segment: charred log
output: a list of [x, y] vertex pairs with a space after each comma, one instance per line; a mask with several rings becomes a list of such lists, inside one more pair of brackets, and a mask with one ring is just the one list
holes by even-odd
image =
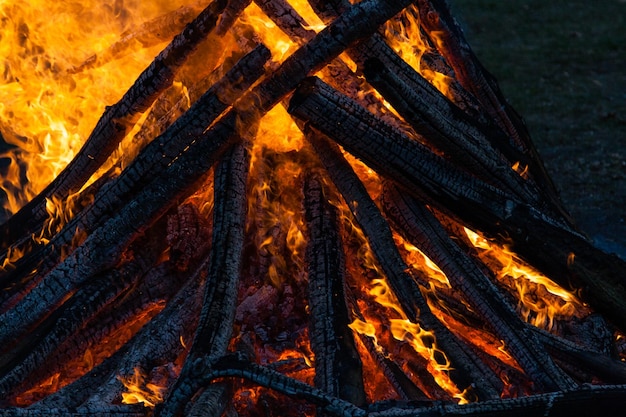
[[311, 348], [315, 356], [315, 385], [329, 394], [350, 402], [358, 406], [365, 406], [365, 396], [360, 358], [356, 350], [351, 331], [348, 326], [351, 321], [346, 304], [344, 286], [344, 255], [338, 230], [336, 209], [327, 202], [326, 192], [320, 177], [311, 175], [305, 179], [304, 190], [304, 205], [309, 239], [307, 249], [308, 285], [310, 312], [310, 332]]
[[511, 353], [516, 360], [535, 382], [545, 390], [572, 388], [574, 385], [552, 361], [533, 334], [500, 293], [498, 289], [465, 252], [450, 239], [447, 233], [437, 220], [424, 205], [409, 196], [403, 195], [392, 184], [387, 184], [384, 195], [386, 212], [397, 225], [397, 229], [412, 243], [418, 247], [441, 268], [454, 288], [462, 293], [473, 308], [505, 343]]
[[[125, 205], [133, 201], [137, 193], [165, 170], [171, 162], [195, 142], [213, 121], [237, 99], [263, 72], [263, 66], [269, 57], [269, 51], [264, 46], [259, 46], [235, 64], [222, 79], [217, 82], [183, 115], [161, 135], [154, 139], [117, 178], [103, 188], [92, 205], [78, 215], [71, 221], [43, 248], [34, 251], [22, 258], [11, 275], [16, 279], [33, 267], [33, 262], [39, 259], [41, 263], [37, 267], [37, 276], [42, 276], [58, 263], [63, 248], [71, 243], [77, 229], [88, 235], [102, 225]], [[162, 181], [167, 182], [166, 176]]]
[[237, 284], [241, 268], [241, 256], [244, 238], [246, 201], [246, 181], [249, 163], [247, 150], [244, 145], [238, 144], [228, 153], [216, 169], [215, 178], [215, 204], [213, 224], [213, 238], [211, 260], [200, 318], [191, 350], [187, 358], [180, 377], [172, 388], [160, 415], [178, 415], [184, 407], [186, 402], [200, 387], [193, 375], [193, 362], [200, 357], [218, 357], [225, 354], [231, 337], [236, 305]]

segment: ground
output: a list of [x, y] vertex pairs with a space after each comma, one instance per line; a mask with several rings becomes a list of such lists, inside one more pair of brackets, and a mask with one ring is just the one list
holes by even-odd
[[497, 79], [506, 98], [523, 117], [548, 170], [560, 191], [562, 200], [579, 225], [595, 242], [597, 246], [626, 258], [626, 47], [626, 0], [572, 1], [520, 0], [513, 1], [491, 0], [448, 0], [454, 15], [464, 28], [467, 39], [482, 63]]

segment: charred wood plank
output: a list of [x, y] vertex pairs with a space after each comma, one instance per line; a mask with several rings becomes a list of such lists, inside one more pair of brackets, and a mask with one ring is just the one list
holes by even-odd
[[240, 275], [245, 228], [246, 198], [246, 183], [249, 166], [249, 155], [245, 144], [236, 144], [222, 159], [215, 170], [213, 236], [211, 259], [204, 296], [203, 305], [193, 343], [180, 376], [170, 391], [162, 412], [166, 415], [176, 415], [182, 411], [186, 403], [199, 388], [194, 378], [186, 378], [192, 371], [192, 364], [198, 357], [219, 357], [225, 354], [231, 337], [237, 301], [237, 285]]
[[171, 42], [142, 73], [133, 85], [115, 105], [108, 107], [81, 149], [72, 162], [38, 195], [0, 227], [0, 236], [3, 242], [11, 242], [26, 230], [30, 233], [38, 233], [33, 227], [46, 217], [45, 200], [53, 197], [62, 201], [73, 191], [78, 190], [105, 161], [114, 150], [141, 113], [146, 110], [161, 92], [170, 85], [176, 72], [188, 56], [215, 26], [220, 14], [227, 4], [227, 0], [218, 0], [212, 2], [178, 35]]
[[533, 207], [521, 202], [511, 195], [463, 172], [426, 148], [375, 117], [346, 97], [340, 95], [319, 80], [311, 79], [300, 87], [291, 99], [290, 112], [331, 137], [377, 172], [397, 183], [415, 196], [460, 219], [462, 223], [480, 230], [496, 240], [505, 232], [513, 242], [513, 250], [531, 264], [565, 288], [575, 286], [582, 289], [583, 297], [599, 312], [619, 326], [626, 322], [626, 282], [620, 271], [625, 269], [626, 263], [613, 255], [609, 255], [596, 248], [584, 237]]
[[319, 175], [311, 174], [305, 178], [304, 189], [304, 204], [306, 224], [308, 232], [308, 241], [306, 255], [308, 270], [308, 290], [310, 313], [309, 336], [312, 350], [315, 355], [315, 386], [330, 394], [361, 407], [366, 403], [362, 372], [362, 364], [354, 343], [352, 333], [348, 326], [351, 322], [345, 299], [344, 282], [345, 269], [343, 249], [338, 229], [338, 217], [336, 208], [328, 203], [325, 188]]
[[[468, 389], [481, 399], [498, 397], [501, 383], [482, 362], [433, 315], [414, 278], [407, 272], [408, 268], [402, 259], [396, 247], [388, 224], [348, 163], [341, 154], [339, 148], [325, 137], [310, 131], [306, 137], [315, 149], [335, 185], [343, 196], [357, 222], [361, 227], [375, 255], [387, 277], [389, 284], [409, 319], [414, 322], [435, 333], [437, 348], [444, 352], [451, 364], [450, 376], [460, 390]], [[437, 362], [447, 360], [441, 354], [436, 357]]]
[[428, 209], [420, 202], [410, 196], [402, 194], [393, 184], [387, 183], [383, 194], [385, 212], [395, 223], [399, 232], [409, 241], [416, 246], [440, 267], [454, 288], [461, 292], [474, 309], [478, 312], [499, 338], [505, 341], [507, 349], [542, 391], [571, 388], [575, 385], [553, 362], [535, 336], [507, 302], [495, 285], [460, 247], [450, 239], [446, 231]]
[[427, 102], [423, 94], [410, 88], [403, 79], [392, 73], [379, 59], [370, 59], [365, 62], [364, 73], [369, 83], [373, 85], [413, 128], [430, 143], [443, 152], [445, 157], [483, 179], [515, 195], [521, 200], [533, 204], [538, 204], [536, 191], [529, 189], [529, 183], [511, 168], [514, 161], [509, 161], [492, 144], [487, 134], [480, 127], [455, 105], [442, 95], [436, 96], [436, 101], [429, 97]]

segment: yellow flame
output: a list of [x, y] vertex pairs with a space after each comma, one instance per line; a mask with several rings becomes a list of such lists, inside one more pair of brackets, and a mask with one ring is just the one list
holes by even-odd
[[422, 66], [421, 61], [422, 56], [427, 52], [433, 49], [422, 36], [420, 31], [419, 14], [415, 5], [407, 7], [398, 17], [387, 22], [385, 26], [385, 36], [391, 47], [414, 69], [419, 73], [433, 85], [443, 94], [452, 99], [453, 97], [449, 89], [449, 85], [452, 79], [445, 75]]
[[126, 377], [118, 376], [118, 380], [123, 384], [127, 391], [122, 393], [122, 402], [125, 404], [133, 404], [142, 403], [146, 407], [154, 408], [159, 403], [163, 401], [164, 395], [166, 389], [151, 383], [145, 383], [146, 376], [142, 373], [141, 369], [136, 367], [132, 376]]
[[[0, 186], [8, 195], [5, 209], [13, 213], [50, 183], [73, 157], [93, 128], [106, 106], [116, 102], [162, 47], [163, 43], [150, 48], [137, 48], [125, 59], [105, 63], [100, 67], [72, 73], [72, 69], [80, 66], [85, 60], [103, 50], [119, 39], [124, 31], [130, 29], [139, 23], [179, 7], [182, 2], [120, 2], [112, 3], [93, 0], [81, 2], [58, 2], [5, 0], [0, 5], [0, 130], [5, 141], [18, 147], [2, 156], [11, 160], [8, 174]], [[22, 167], [28, 183], [23, 183], [18, 165]]]
[[465, 227], [465, 232], [474, 246], [480, 249], [479, 256], [484, 263], [494, 270], [498, 279], [506, 285], [507, 279], [512, 280], [513, 284], [508, 287], [517, 293], [519, 304], [520, 312], [525, 319], [535, 326], [549, 329], [553, 327], [555, 319], [560, 317], [565, 318], [584, 313], [587, 309], [576, 295], [564, 289], [542, 274], [525, 263], [506, 246], [498, 245], [489, 241], [477, 233]]

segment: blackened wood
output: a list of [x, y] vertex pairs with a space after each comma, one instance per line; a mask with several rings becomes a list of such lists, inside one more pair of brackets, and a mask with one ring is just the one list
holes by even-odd
[[298, 44], [302, 44], [315, 36], [315, 31], [306, 28], [307, 23], [286, 0], [254, 0], [257, 5], [274, 21], [281, 30], [289, 35], [291, 39]]
[[521, 202], [511, 195], [465, 173], [421, 145], [380, 120], [351, 100], [339, 94], [317, 79], [311, 79], [300, 87], [291, 99], [289, 111], [331, 137], [346, 149], [373, 169], [400, 185], [407, 191], [459, 219], [462, 223], [479, 230], [498, 241], [504, 232], [513, 243], [512, 249], [524, 259], [565, 288], [576, 287], [582, 289], [582, 296], [592, 307], [619, 326], [626, 324], [626, 281], [621, 273], [626, 267], [626, 262], [613, 255], [609, 255], [596, 248], [584, 237], [533, 207]]
[[[28, 254], [44, 246], [46, 236], [51, 236], [57, 233], [64, 225], [50, 218], [40, 219], [35, 229], [39, 231], [38, 235], [25, 233], [20, 236], [5, 250], [0, 253], [0, 262], [5, 262], [12, 251], [27, 254], [22, 257], [28, 257]], [[80, 212], [91, 204], [97, 192], [116, 176], [115, 169], [111, 168], [90, 185], [83, 190], [79, 195], [71, 198], [71, 203], [67, 204], [73, 212]], [[0, 292], [0, 305], [10, 298], [19, 287], [14, 280], [20, 275], [19, 270], [23, 270], [27, 261], [21, 258], [2, 268], [0, 272], [0, 285], [4, 286], [3, 291]]]
[[201, 380], [201, 385], [207, 385], [217, 378], [226, 377], [242, 378], [292, 397], [303, 399], [318, 406], [322, 410], [330, 415], [342, 417], [363, 417], [367, 415], [364, 410], [350, 403], [327, 394], [322, 391], [307, 384], [281, 374], [269, 368], [255, 364], [241, 358], [238, 354], [223, 357], [216, 360], [206, 360], [198, 359], [195, 365], [197, 377]]
[[[375, 58], [379, 59], [386, 64], [391, 72], [402, 77], [414, 91], [421, 91], [423, 86], [430, 84], [407, 63], [401, 59], [385, 41], [380, 31], [347, 51], [350, 56], [361, 69], [368, 59]], [[420, 66], [451, 77], [448, 81], [448, 89], [453, 94], [455, 103], [472, 117], [477, 120], [486, 121], [485, 115], [480, 111], [479, 104], [454, 78], [454, 74], [452, 70], [438, 53], [425, 50], [421, 58]], [[331, 22], [351, 4], [348, 0], [310, 0], [309, 2], [316, 14], [327, 24]], [[410, 6], [402, 12], [415, 14], [414, 7]], [[427, 91], [438, 91], [432, 85]]]
[[[263, 66], [269, 57], [269, 50], [263, 46], [259, 46], [240, 60], [217, 82], [183, 115], [161, 135], [153, 140], [116, 179], [103, 188], [89, 208], [79, 214], [65, 226], [63, 230], [53, 237], [48, 245], [25, 256], [11, 273], [13, 281], [21, 278], [24, 274], [28, 274], [33, 266], [37, 265], [37, 274], [31, 282], [42, 276], [58, 263], [62, 252], [72, 241], [77, 229], [86, 235], [101, 226], [126, 204], [131, 203], [139, 191], [164, 172], [171, 162], [194, 143], [214, 120], [246, 90], [263, 72]], [[168, 181], [166, 176], [161, 181]]]
[[362, 363], [356, 348], [349, 325], [352, 321], [347, 308], [344, 289], [345, 269], [343, 246], [338, 230], [338, 218], [337, 209], [328, 202], [327, 193], [319, 175], [310, 174], [305, 178], [304, 189], [304, 203], [306, 225], [308, 233], [306, 256], [308, 275], [308, 294], [310, 310], [309, 335], [311, 349], [315, 355], [315, 385], [329, 394], [363, 407], [366, 401], [362, 372]]
[[369, 413], [369, 417], [414, 417], [419, 416], [440, 417], [461, 417], [557, 417], [590, 416], [600, 415], [610, 417], [617, 417], [622, 416], [626, 405], [626, 386], [622, 385], [606, 386], [598, 386], [586, 385], [576, 389], [529, 396], [511, 399], [495, 400], [462, 405], [452, 404], [440, 404], [433, 407], [425, 407], [389, 410]]
[[[413, 277], [407, 272], [409, 269], [402, 259], [395, 245], [390, 228], [366, 190], [346, 160], [342, 156], [338, 147], [327, 138], [313, 132], [307, 132], [306, 137], [312, 144], [334, 183], [346, 202], [357, 222], [363, 231], [373, 252], [386, 275], [389, 284], [409, 320], [420, 325], [426, 329], [434, 332], [436, 340], [436, 348], [444, 352], [451, 365], [450, 377], [461, 391], [467, 389], [481, 399], [498, 398], [501, 383], [470, 349], [454, 336], [432, 313]], [[446, 360], [440, 355], [436, 356], [438, 361]]]
[[0, 417], [57, 417], [61, 416], [66, 417], [146, 417], [146, 412], [142, 406], [132, 405], [110, 405], [91, 409], [83, 408], [76, 409], [74, 408], [62, 408], [38, 409], [10, 408], [0, 409]]
[[230, 405], [230, 401], [232, 397], [232, 387], [229, 382], [213, 383], [200, 394], [185, 408], [185, 417], [229, 417], [225, 415], [225, 411]]
[[558, 192], [545, 168], [522, 119], [508, 103], [504, 98], [495, 79], [482, 65], [466, 40], [460, 26], [453, 17], [445, 0], [416, 0], [420, 14], [420, 23], [432, 36], [436, 36], [436, 43], [438, 48], [455, 71], [456, 78], [468, 91], [472, 92], [481, 104], [482, 108], [489, 113], [493, 121], [499, 124], [514, 143], [524, 151], [527, 157], [525, 162], [534, 181], [539, 184], [539, 188], [564, 218], [569, 219], [569, 215], [563, 207], [558, 196]]
[[409, 0], [365, 0], [349, 8], [331, 24], [287, 58], [272, 75], [260, 83], [248, 96], [248, 100], [242, 100], [246, 105], [239, 106], [241, 117], [244, 121], [250, 118], [257, 118], [267, 112], [295, 88], [307, 75], [317, 72], [351, 45], [364, 38], [368, 37], [382, 24], [409, 4]]
[[379, 59], [370, 59], [365, 62], [364, 72], [369, 83], [373, 85], [411, 126], [430, 143], [443, 152], [445, 157], [457, 165], [467, 169], [484, 180], [504, 189], [530, 204], [537, 204], [536, 191], [530, 190], [526, 181], [512, 169], [513, 161], [509, 161], [491, 143], [487, 134], [461, 110], [444, 96], [433, 94], [427, 98], [419, 92], [412, 90], [404, 80], [389, 71]]
[[146, 375], [152, 368], [175, 361], [182, 350], [181, 337], [190, 340], [190, 336], [197, 324], [201, 300], [200, 294], [205, 283], [202, 276], [207, 264], [204, 262], [191, 273], [189, 279], [158, 315], [153, 318], [127, 343], [102, 363], [91, 370], [84, 376], [40, 401], [31, 407], [44, 409], [58, 407], [77, 407], [99, 393], [99, 389], [106, 384], [112, 386], [114, 394], [119, 394], [123, 388], [119, 383], [118, 375], [129, 377], [134, 374], [135, 368], [141, 369]]
[[53, 197], [62, 201], [72, 192], [78, 190], [105, 161], [116, 148], [141, 113], [146, 110], [163, 90], [171, 84], [178, 69], [184, 62], [186, 58], [199, 44], [214, 27], [227, 2], [226, 0], [217, 0], [212, 2], [178, 35], [171, 42], [140, 75], [133, 85], [116, 104], [107, 108], [89, 137], [72, 162], [37, 196], [0, 227], [0, 237], [4, 243], [11, 242], [26, 230], [33, 233], [38, 233], [33, 228], [41, 219], [46, 217], [45, 202]]
[[387, 183], [383, 190], [385, 213], [394, 221], [400, 234], [436, 263], [447, 277], [451, 285], [458, 291], [462, 293], [473, 309], [481, 315], [485, 322], [506, 345], [508, 351], [536, 384], [539, 391], [547, 391], [571, 388], [575, 385], [554, 363], [535, 336], [512, 308], [489, 277], [484, 274], [478, 265], [448, 236], [447, 232], [427, 208], [417, 200], [400, 192], [393, 184]]
[[583, 348], [576, 344], [540, 329], [532, 328], [538, 338], [549, 352], [556, 357], [585, 370], [598, 377], [605, 382], [613, 384], [626, 384], [626, 363], [611, 357], [603, 353]]
[[241, 269], [242, 253], [246, 220], [246, 182], [249, 166], [249, 155], [245, 144], [239, 143], [228, 151], [215, 169], [213, 235], [211, 259], [199, 322], [191, 349], [179, 378], [171, 389], [163, 408], [162, 415], [179, 415], [191, 397], [200, 388], [195, 378], [188, 377], [193, 371], [193, 362], [200, 357], [219, 357], [225, 354], [232, 334], [237, 298], [237, 285]]
[[122, 294], [128, 290], [138, 276], [146, 272], [155, 260], [159, 252], [151, 250], [154, 246], [146, 244], [147, 250], [138, 251], [136, 259], [119, 268], [104, 274], [78, 290], [66, 304], [54, 314], [49, 317], [15, 347], [11, 350], [3, 349], [0, 355], [1, 364], [0, 391], [0, 396], [8, 398], [10, 390], [15, 388], [35, 371], [41, 369], [52, 353], [68, 338], [73, 336], [90, 319]]
[[82, 402], [83, 406], [87, 405], [106, 404], [119, 402], [123, 392], [127, 391], [121, 379], [129, 380], [136, 376], [138, 372], [142, 375], [149, 375], [154, 368], [163, 367], [171, 367], [180, 356], [185, 349], [183, 345], [185, 338], [189, 341], [197, 324], [201, 306], [201, 299], [199, 295], [206, 284], [202, 277], [208, 262], [204, 262], [197, 268], [192, 270], [191, 277], [188, 281], [167, 304], [165, 308], [139, 331], [128, 343], [128, 352], [119, 362], [115, 370], [96, 387], [92, 388], [88, 399]]

